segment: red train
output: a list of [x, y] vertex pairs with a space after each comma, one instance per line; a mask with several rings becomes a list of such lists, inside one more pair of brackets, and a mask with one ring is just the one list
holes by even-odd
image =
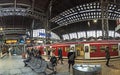
[[80, 58], [78, 57], [86, 59], [96, 58], [105, 57], [105, 48], [108, 47], [109, 47], [110, 54], [112, 57], [116, 57], [120, 55], [120, 40], [111, 40], [107, 41], [109, 40], [105, 40], [103, 41], [96, 41], [82, 42], [71, 42], [59, 43], [51, 44], [43, 46], [36, 46], [40, 49], [38, 50], [41, 50], [42, 54], [46, 54], [48, 50], [51, 50], [57, 57], [58, 53], [58, 48], [61, 48], [63, 53], [63, 56], [66, 57], [68, 52], [72, 46], [73, 47], [74, 47], [76, 54], [77, 57]]

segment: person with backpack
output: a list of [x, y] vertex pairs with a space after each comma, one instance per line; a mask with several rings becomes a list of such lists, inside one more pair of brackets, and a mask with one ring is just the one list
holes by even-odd
[[70, 71], [71, 66], [72, 64], [72, 68], [75, 63], [75, 54], [73, 46], [68, 53], [67, 58], [68, 56], [68, 61], [69, 67], [68, 66], [69, 69], [69, 73]]
[[57, 63], [57, 59], [55, 55], [56, 54], [52, 54], [50, 61], [52, 65], [53, 69], [53, 70], [56, 74], [57, 68], [56, 70]]
[[109, 66], [110, 57], [109, 48], [109, 47], [106, 47], [105, 51], [106, 57], [107, 62], [106, 60], [106, 66], [110, 67]]
[[57, 62], [59, 63], [59, 59], [61, 62], [61, 64], [63, 64], [63, 60], [62, 55], [63, 57], [62, 53], [62, 49], [60, 48], [58, 48], [58, 58]]

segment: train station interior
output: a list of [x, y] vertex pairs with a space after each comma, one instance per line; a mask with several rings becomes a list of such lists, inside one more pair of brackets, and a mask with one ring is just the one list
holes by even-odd
[[120, 0], [0, 0], [0, 75], [114, 75], [120, 75]]

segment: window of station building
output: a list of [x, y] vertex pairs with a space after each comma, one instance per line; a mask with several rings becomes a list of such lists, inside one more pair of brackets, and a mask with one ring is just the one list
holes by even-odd
[[112, 51], [118, 51], [118, 45], [112, 45], [111, 47]]
[[103, 52], [105, 52], [105, 50], [107, 46], [108, 45], [101, 45], [100, 47], [100, 51]]
[[96, 52], [97, 51], [97, 47], [95, 46], [90, 46], [90, 52], [93, 53], [91, 52]]
[[109, 31], [109, 36], [115, 37], [114, 36], [114, 31]]
[[76, 39], [77, 38], [77, 34], [75, 33], [70, 33], [69, 36], [70, 34], [70, 39], [74, 39], [75, 38]]
[[120, 37], [120, 34], [119, 33], [115, 33], [115, 37]]
[[78, 38], [85, 37], [86, 39], [86, 35], [85, 31], [81, 32], [77, 32]]
[[102, 31], [97, 31], [97, 37], [102, 36]]
[[87, 31], [87, 36], [89, 37], [93, 36], [91, 37], [95, 37], [96, 33], [95, 35], [95, 31]]
[[68, 52], [70, 51], [70, 47], [65, 47], [65, 51]]
[[67, 34], [65, 34], [61, 37], [63, 37], [63, 40], [68, 40], [69, 39], [69, 35]]

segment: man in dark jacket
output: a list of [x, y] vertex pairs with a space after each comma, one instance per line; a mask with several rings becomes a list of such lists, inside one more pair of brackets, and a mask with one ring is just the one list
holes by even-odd
[[68, 58], [69, 70], [70, 73], [70, 68], [72, 64], [72, 67], [75, 63], [75, 53], [72, 47], [70, 51], [69, 51], [67, 56]]
[[110, 58], [109, 47], [106, 47], [105, 54], [106, 52], [106, 60], [107, 58], [106, 66], [110, 67], [109, 66], [109, 62]]
[[61, 63], [62, 64], [63, 64], [62, 53], [62, 49], [60, 47], [58, 50], [58, 63], [60, 59]]

